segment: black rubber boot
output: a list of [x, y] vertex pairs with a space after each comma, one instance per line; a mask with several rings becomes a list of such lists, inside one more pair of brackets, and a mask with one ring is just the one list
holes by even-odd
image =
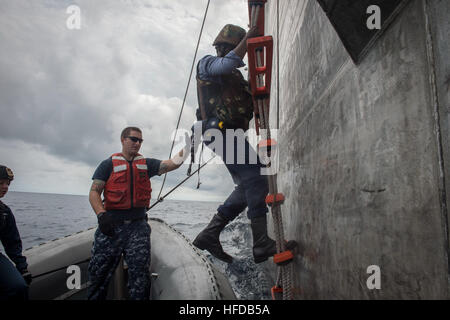
[[231, 256], [225, 253], [220, 243], [219, 237], [221, 232], [225, 227], [229, 221], [218, 214], [215, 214], [213, 218], [208, 225], [195, 239], [193, 243], [196, 247], [202, 250], [206, 250], [212, 254], [215, 257], [227, 263], [232, 263], [233, 259]]
[[251, 219], [251, 224], [253, 239], [253, 254], [255, 263], [260, 263], [266, 261], [270, 257], [274, 256], [277, 252], [276, 245], [275, 241], [268, 237], [267, 232], [267, 220], [266, 215]]

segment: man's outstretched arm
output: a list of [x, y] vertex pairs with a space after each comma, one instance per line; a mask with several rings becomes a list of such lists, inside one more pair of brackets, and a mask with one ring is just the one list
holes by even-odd
[[188, 133], [185, 133], [185, 144], [184, 148], [175, 155], [172, 159], [166, 160], [161, 161], [160, 167], [158, 173], [160, 175], [178, 169], [183, 163], [186, 160], [190, 153], [191, 145], [191, 140]]

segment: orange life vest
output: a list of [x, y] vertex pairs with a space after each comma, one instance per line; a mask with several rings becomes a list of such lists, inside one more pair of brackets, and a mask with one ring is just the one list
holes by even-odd
[[105, 201], [104, 205], [106, 210], [125, 210], [133, 208], [148, 208], [150, 204], [151, 192], [152, 191], [146, 160], [142, 155], [138, 154], [132, 161], [132, 165], [125, 159], [121, 153], [112, 154], [113, 170], [104, 188], [104, 197]]

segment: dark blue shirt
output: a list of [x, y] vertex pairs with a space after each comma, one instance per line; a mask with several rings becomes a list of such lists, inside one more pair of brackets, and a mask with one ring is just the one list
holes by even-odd
[[15, 219], [11, 209], [0, 201], [0, 239], [4, 247], [6, 255], [15, 263], [17, 269], [20, 271], [26, 270], [28, 266], [25, 258], [22, 254], [22, 244], [20, 236], [17, 228]]
[[[146, 208], [133, 208], [128, 210], [111, 210], [108, 212], [113, 213], [114, 218], [119, 221], [122, 220], [137, 219], [145, 216], [146, 212]], [[107, 182], [113, 170], [113, 163], [111, 157], [101, 162], [102, 163], [96, 169], [92, 178], [94, 180], [99, 180]], [[161, 162], [161, 160], [154, 159], [150, 158], [146, 158], [148, 173], [149, 178], [158, 175], [159, 170]], [[131, 166], [131, 161], [129, 161], [129, 162]]]

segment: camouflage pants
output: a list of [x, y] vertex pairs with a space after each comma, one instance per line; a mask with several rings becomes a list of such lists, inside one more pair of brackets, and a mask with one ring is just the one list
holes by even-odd
[[149, 224], [144, 220], [139, 220], [129, 224], [125, 224], [115, 227], [116, 236], [110, 237], [105, 235], [98, 229], [96, 230], [94, 244], [91, 251], [92, 257], [90, 261], [88, 269], [89, 277], [88, 300], [102, 300], [106, 299], [108, 285], [120, 260], [122, 253], [128, 266], [128, 284], [129, 296], [131, 300], [145, 300], [149, 299], [150, 289], [150, 272], [149, 270], [151, 257], [150, 236], [151, 230]]

